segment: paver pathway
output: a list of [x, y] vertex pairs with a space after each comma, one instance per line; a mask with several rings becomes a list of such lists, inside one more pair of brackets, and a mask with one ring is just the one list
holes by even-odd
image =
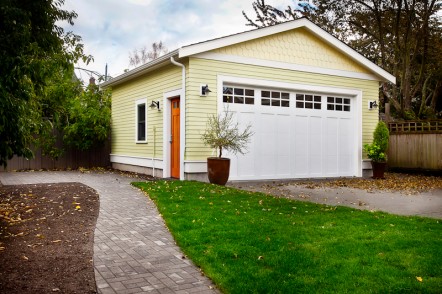
[[0, 180], [3, 185], [15, 185], [45, 183], [80, 182], [93, 188], [100, 194], [100, 209], [95, 231], [94, 242], [94, 264], [98, 293], [116, 293], [218, 293], [209, 279], [202, 275], [198, 268], [187, 259], [183, 259], [183, 254], [180, 249], [175, 243], [153, 202], [140, 191], [129, 184], [136, 179], [114, 173], [101, 173], [97, 172], [83, 173], [75, 171], [59, 171], [55, 172], [0, 172]]

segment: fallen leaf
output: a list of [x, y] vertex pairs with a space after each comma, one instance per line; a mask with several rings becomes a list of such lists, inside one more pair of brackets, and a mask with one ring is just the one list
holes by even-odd
[[21, 258], [23, 260], [28, 261], [29, 259], [29, 258], [23, 255]]
[[423, 280], [422, 277], [416, 277], [416, 279], [420, 282], [424, 281]]
[[258, 260], [262, 260], [263, 258], [263, 256], [259, 256], [258, 259]]

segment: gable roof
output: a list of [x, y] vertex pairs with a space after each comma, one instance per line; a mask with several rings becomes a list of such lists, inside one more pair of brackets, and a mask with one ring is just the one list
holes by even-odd
[[306, 18], [302, 18], [295, 20], [286, 22], [268, 27], [260, 28], [231, 35], [206, 41], [184, 46], [148, 63], [134, 69], [101, 84], [104, 87], [115, 85], [153, 70], [166, 64], [170, 64], [170, 58], [175, 57], [182, 58], [192, 56], [220, 48], [237, 44], [296, 29], [301, 27], [306, 29], [314, 35], [355, 61], [368, 69], [382, 81], [388, 81], [392, 83], [396, 83], [396, 78], [392, 75], [359, 53], [324, 30]]

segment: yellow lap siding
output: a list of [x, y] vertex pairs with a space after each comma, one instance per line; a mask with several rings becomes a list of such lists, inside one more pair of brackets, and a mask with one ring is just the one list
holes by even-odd
[[210, 52], [238, 56], [296, 64], [349, 71], [363, 73], [371, 72], [339, 51], [311, 33], [306, 28], [299, 28], [297, 29], [237, 44], [213, 50]]
[[[155, 146], [155, 157], [158, 158], [162, 157], [163, 147], [163, 112], [148, 108], [152, 100], [160, 101], [160, 107], [163, 108], [163, 93], [181, 88], [181, 69], [171, 65], [147, 74], [143, 76], [125, 83], [113, 87], [112, 92], [112, 154], [130, 156], [149, 157], [153, 156], [154, 127], [156, 127]], [[147, 98], [147, 144], [139, 143], [138, 145], [135, 141], [135, 121], [136, 117], [135, 108], [135, 102], [140, 99]]]
[[[362, 108], [362, 138], [363, 144], [371, 142], [372, 138], [372, 134], [378, 120], [378, 111], [368, 111], [368, 101], [374, 100], [378, 100], [378, 81], [342, 77], [281, 69], [227, 62], [195, 58], [190, 58], [189, 63], [189, 73], [187, 79], [187, 122], [186, 147], [185, 160], [203, 160], [207, 157], [212, 155], [212, 150], [202, 147], [201, 136], [205, 129], [208, 115], [217, 112], [217, 76], [222, 75], [284, 82], [296, 84], [303, 84], [319, 86], [326, 86], [361, 90], [363, 95]], [[206, 97], [202, 97], [198, 96], [200, 84], [208, 84], [212, 92]]]

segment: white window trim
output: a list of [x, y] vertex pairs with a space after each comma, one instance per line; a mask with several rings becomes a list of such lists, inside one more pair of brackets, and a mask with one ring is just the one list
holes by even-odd
[[[163, 177], [168, 179], [171, 175], [170, 163], [171, 161], [171, 148], [170, 144], [171, 130], [171, 99], [180, 96], [180, 103], [182, 103], [183, 92], [181, 88], [176, 90], [173, 90], [163, 93], [163, 146]], [[181, 127], [184, 124], [180, 124], [180, 136], [184, 131], [184, 127]], [[180, 172], [181, 172], [183, 160], [180, 158]], [[184, 144], [180, 144], [180, 149], [185, 148]], [[180, 107], [180, 119], [183, 114]], [[184, 150], [180, 150], [180, 155], [184, 153]]]
[[[147, 102], [147, 98], [143, 98], [135, 101], [135, 116], [134, 114], [135, 120], [135, 143], [139, 144], [140, 143], [147, 143], [148, 131], [148, 127], [147, 129], [148, 123], [148, 113], [147, 109], [148, 107]], [[146, 135], [145, 140], [138, 140], [138, 105], [142, 105], [140, 104], [145, 104], [145, 123]]]

